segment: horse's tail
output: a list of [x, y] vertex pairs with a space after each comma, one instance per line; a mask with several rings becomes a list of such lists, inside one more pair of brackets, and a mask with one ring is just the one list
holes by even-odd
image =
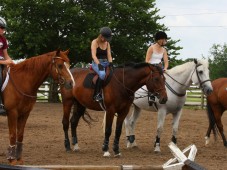
[[[78, 102], [77, 100], [74, 100], [73, 109], [73, 115], [78, 114], [80, 114], [82, 118], [89, 126], [90, 127], [93, 121], [94, 122], [98, 122], [98, 120], [92, 118], [88, 112], [87, 113], [86, 109], [82, 109], [78, 107], [85, 107], [83, 106], [79, 103]], [[84, 110], [85, 111], [80, 111], [80, 110]]]
[[218, 131], [217, 125], [215, 119], [214, 113], [211, 107], [211, 106], [207, 100], [207, 104], [206, 108], [209, 121], [209, 125], [210, 125], [212, 131], [213, 131], [215, 138], [216, 139]]

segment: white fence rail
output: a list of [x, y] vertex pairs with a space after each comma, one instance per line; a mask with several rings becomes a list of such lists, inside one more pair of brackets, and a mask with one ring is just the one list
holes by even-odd
[[[185, 105], [186, 106], [196, 106], [202, 108], [204, 108], [206, 105], [206, 99], [202, 92], [198, 87], [194, 86], [190, 86], [189, 90], [187, 90], [187, 99]], [[48, 102], [49, 94], [49, 86], [50, 86], [49, 82], [44, 82], [40, 87], [38, 91], [37, 97], [37, 101], [40, 102]]]

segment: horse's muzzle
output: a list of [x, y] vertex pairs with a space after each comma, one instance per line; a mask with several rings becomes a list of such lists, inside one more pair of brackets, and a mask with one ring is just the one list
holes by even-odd
[[64, 83], [64, 87], [67, 89], [72, 89], [73, 87], [73, 81], [65, 81]]
[[213, 92], [213, 88], [211, 88], [206, 86], [202, 89], [204, 93], [204, 94], [208, 96], [209, 95]]
[[164, 98], [159, 98], [159, 103], [161, 104], [165, 104], [167, 102], [168, 98], [169, 97], [162, 97]]

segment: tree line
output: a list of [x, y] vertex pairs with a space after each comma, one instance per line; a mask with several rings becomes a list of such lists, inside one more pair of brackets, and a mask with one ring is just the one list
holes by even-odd
[[[109, 26], [112, 30], [114, 35], [111, 42], [112, 54], [115, 64], [119, 64], [129, 62], [140, 62], [145, 60], [145, 56], [147, 49], [153, 42], [153, 35], [160, 30], [165, 31], [169, 30], [167, 27], [159, 22], [165, 16], [158, 16], [159, 9], [156, 7], [155, 0], [145, 0], [141, 1], [135, 0], [63, 0], [48, 0], [44, 1], [40, 0], [1, 0], [0, 9], [0, 15], [7, 20], [7, 32], [6, 36], [9, 41], [9, 53], [13, 59], [28, 58], [61, 48], [63, 50], [70, 49], [69, 56], [72, 66], [79, 62], [83, 62], [87, 63], [91, 62], [90, 46], [91, 40], [98, 36], [100, 27]], [[211, 71], [211, 76], [213, 79], [227, 74], [224, 67], [226, 60], [226, 46], [214, 45], [211, 50], [211, 55], [214, 59], [209, 59]], [[170, 60], [170, 68], [186, 62], [176, 58], [179, 54], [181, 47], [176, 44], [181, 40], [174, 40], [169, 36], [167, 46], [166, 46]]]

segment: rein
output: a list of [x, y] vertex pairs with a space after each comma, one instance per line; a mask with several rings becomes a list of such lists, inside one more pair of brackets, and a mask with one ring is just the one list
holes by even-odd
[[[56, 66], [55, 60], [53, 59], [60, 59], [64, 61], [65, 60], [60, 57], [54, 57], [52, 58], [52, 62], [53, 64], [51, 66], [51, 70], [53, 65], [54, 63], [54, 65], [56, 69], [55, 68], [57, 75], [58, 73], [59, 82], [62, 82], [59, 84], [64, 84], [65, 80], [64, 79], [60, 74], [58, 68]], [[14, 82], [9, 72], [9, 78], [11, 81], [16, 90], [22, 95], [30, 98], [37, 98], [37, 93], [36, 95], [32, 95], [24, 93], [24, 92], [19, 89], [18, 88]]]
[[[191, 78], [195, 71], [199, 82], [199, 87], [202, 88], [202, 84], [203, 84], [208, 81], [212, 81], [209, 79], [202, 81], [201, 80], [198, 73], [197, 67], [201, 66], [203, 64], [196, 64], [195, 68], [192, 74], [191, 73]], [[182, 94], [180, 94], [177, 92], [172, 88], [171, 87], [166, 81], [165, 83], [166, 85], [169, 90], [174, 94], [179, 97], [182, 97], [186, 95], [186, 93]], [[168, 74], [169, 73], [163, 72], [173, 80], [179, 84], [183, 86], [187, 87], [185, 84], [181, 83]]]

